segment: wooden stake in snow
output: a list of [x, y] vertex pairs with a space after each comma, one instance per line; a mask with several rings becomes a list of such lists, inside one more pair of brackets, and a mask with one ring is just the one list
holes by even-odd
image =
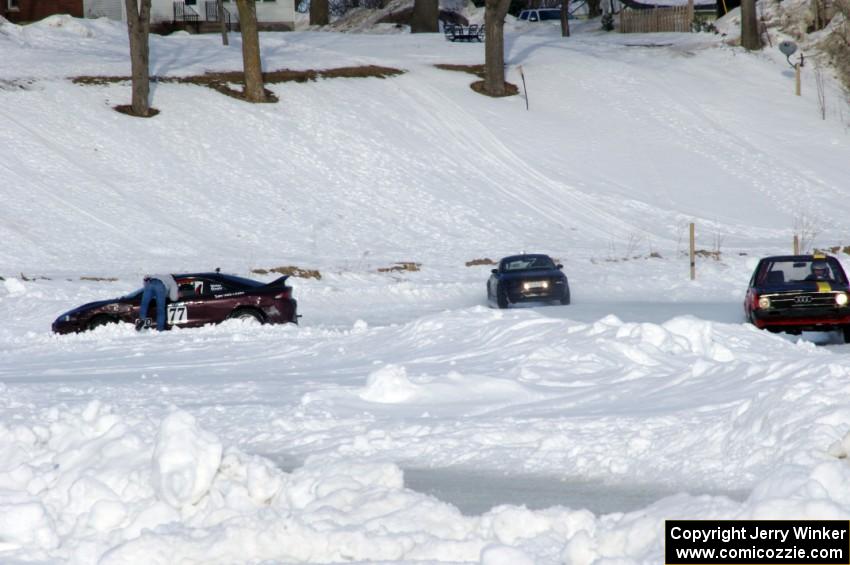
[[690, 279], [695, 281], [695, 225], [693, 222], [689, 224], [689, 247], [690, 251], [689, 255], [690, 259]]
[[797, 96], [801, 96], [801, 65], [802, 64], [798, 63], [794, 65], [795, 71], [795, 93]]
[[526, 86], [526, 84], [521, 64], [518, 68], [519, 73], [520, 73], [523, 86], [523, 90], [525, 98], [526, 104], [526, 109], [529, 110], [529, 104]]
[[795, 255], [799, 255], [800, 253], [799, 237], [795, 234], [793, 237], [793, 254]]

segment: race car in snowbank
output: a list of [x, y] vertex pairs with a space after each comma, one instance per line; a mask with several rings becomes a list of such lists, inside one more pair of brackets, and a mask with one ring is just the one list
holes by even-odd
[[[269, 283], [214, 272], [173, 275], [179, 287], [178, 301], [167, 303], [167, 327], [195, 327], [213, 323], [218, 323], [230, 318], [255, 320], [260, 323], [297, 323], [297, 302], [292, 297], [292, 288], [286, 284], [287, 276], [283, 276]], [[132, 325], [139, 316], [142, 288], [123, 297], [90, 303], [75, 308], [61, 315], [53, 322], [52, 331], [63, 334], [85, 331], [107, 324], [124, 322]], [[156, 317], [156, 301], [153, 299], [147, 316]]]
[[773, 256], [761, 259], [750, 280], [744, 305], [747, 320], [759, 328], [798, 334], [803, 331], [823, 331], [842, 330], [846, 342], [850, 342], [850, 306], [848, 302], [850, 291], [847, 277], [840, 263], [834, 257], [817, 254], [808, 255]]
[[562, 271], [563, 266], [554, 262], [549, 256], [541, 254], [524, 254], [506, 257], [501, 260], [497, 269], [492, 269], [487, 285], [488, 300], [495, 303], [500, 308], [506, 308], [512, 303], [535, 301], [557, 301], [565, 305], [570, 303], [570, 291], [567, 278]]

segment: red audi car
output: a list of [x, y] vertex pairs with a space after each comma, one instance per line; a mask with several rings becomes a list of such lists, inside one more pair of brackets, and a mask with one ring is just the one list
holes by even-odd
[[[179, 301], [167, 303], [167, 327], [196, 327], [233, 318], [255, 320], [261, 323], [298, 323], [297, 302], [292, 297], [292, 288], [285, 283], [289, 276], [283, 276], [269, 283], [265, 283], [241, 277], [215, 272], [173, 275], [179, 287]], [[85, 331], [110, 323], [133, 323], [139, 316], [142, 288], [123, 297], [90, 303], [75, 308], [59, 316], [52, 324], [52, 331], [63, 334]], [[148, 316], [156, 317], [156, 299], [151, 301]]]
[[850, 342], [850, 286], [846, 275], [839, 261], [831, 256], [816, 254], [809, 255], [774, 256], [761, 259], [751, 278], [744, 303], [747, 319], [758, 328], [797, 334], [803, 331], [823, 331], [842, 330], [846, 342]]

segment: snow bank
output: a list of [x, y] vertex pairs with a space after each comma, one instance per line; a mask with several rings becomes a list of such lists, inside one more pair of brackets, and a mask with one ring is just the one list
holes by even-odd
[[366, 386], [359, 396], [365, 400], [376, 402], [396, 403], [405, 401], [416, 395], [417, 387], [408, 380], [404, 367], [390, 365], [372, 372], [368, 377]]
[[187, 504], [194, 504], [208, 491], [214, 476], [221, 462], [222, 448], [216, 437], [204, 432], [197, 427], [195, 419], [189, 414], [184, 412], [176, 412], [165, 419], [161, 426], [154, 452], [153, 485], [159, 496], [173, 506], [179, 508]]
[[476, 562], [494, 565], [508, 564], [591, 563], [622, 559], [640, 563], [657, 562], [661, 550], [664, 518], [801, 518], [839, 519], [850, 511], [850, 497], [844, 488], [850, 477], [850, 467], [845, 460], [826, 461], [810, 469], [787, 466], [764, 478], [744, 504], [719, 497], [675, 495], [638, 512], [597, 517], [587, 511], [555, 507], [538, 511], [503, 505], [479, 517], [464, 517], [452, 506], [404, 488], [402, 472], [394, 465], [348, 459], [331, 463], [308, 460], [304, 466], [285, 474], [266, 460], [229, 447], [221, 458], [206, 456], [183, 459], [178, 466], [184, 474], [208, 478], [200, 494], [184, 492], [178, 509], [168, 500], [178, 494], [171, 490], [164, 498], [158, 475], [168, 449], [199, 443], [219, 455], [221, 445], [185, 412], [175, 411], [163, 418], [156, 435], [145, 435], [150, 426], [117, 416], [108, 407], [92, 401], [83, 411], [54, 408], [44, 412], [44, 425], [0, 432], [0, 450], [19, 455], [0, 461], [0, 554], [4, 560], [59, 560], [75, 563], [284, 561], [289, 562], [389, 561]]

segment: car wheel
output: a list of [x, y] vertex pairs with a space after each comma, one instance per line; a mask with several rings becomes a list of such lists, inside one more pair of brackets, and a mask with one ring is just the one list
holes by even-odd
[[88, 329], [93, 330], [99, 327], [104, 326], [109, 324], [118, 323], [115, 319], [105, 315], [100, 315], [92, 319], [88, 324]]
[[501, 309], [508, 308], [509, 304], [508, 295], [507, 297], [507, 292], [503, 287], [499, 286], [496, 291], [496, 298], [497, 306]]
[[265, 323], [261, 313], [254, 309], [250, 308], [242, 308], [236, 310], [230, 314], [229, 319], [236, 319], [244, 321], [254, 321], [260, 324]]
[[560, 304], [565, 305], [569, 305], [570, 303], [570, 292], [568, 288], [566, 288], [564, 293], [561, 299], [560, 300]]
[[850, 343], [850, 326], [846, 326], [842, 328], [843, 338], [845, 343]]

